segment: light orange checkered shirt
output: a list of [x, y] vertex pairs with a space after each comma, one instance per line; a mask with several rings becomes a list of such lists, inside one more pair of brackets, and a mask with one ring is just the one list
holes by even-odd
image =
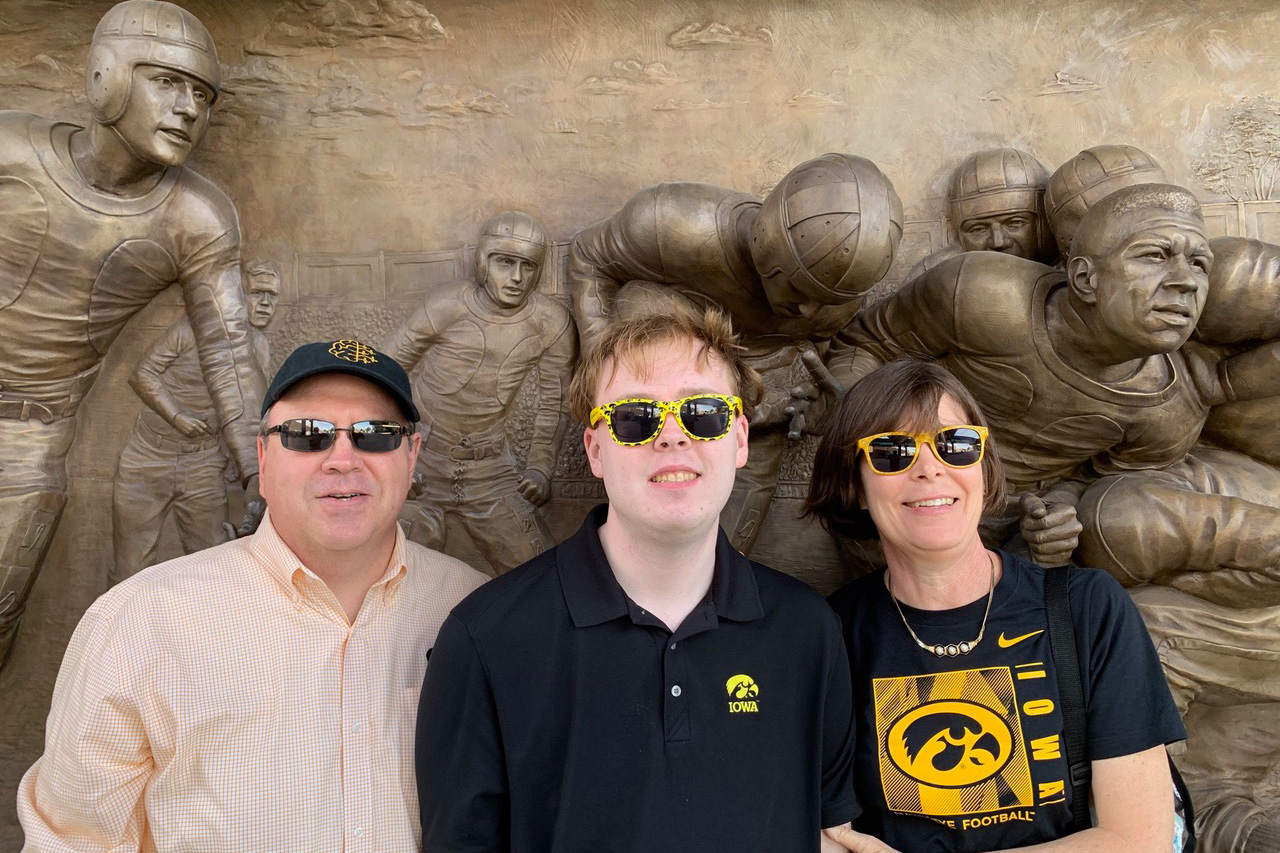
[[28, 851], [170, 851], [412, 851], [421, 844], [414, 769], [414, 720], [428, 652], [448, 611], [485, 578], [456, 560], [398, 538], [387, 571], [368, 593], [353, 625], [334, 595], [280, 540], [267, 516], [257, 534], [148, 569], [109, 590], [87, 611], [70, 642], [57, 681], [47, 726], [45, 753], [23, 777], [17, 798]]

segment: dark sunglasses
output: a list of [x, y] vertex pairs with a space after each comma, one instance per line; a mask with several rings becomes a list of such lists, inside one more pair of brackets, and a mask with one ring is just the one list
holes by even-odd
[[288, 450], [302, 452], [322, 452], [333, 446], [339, 432], [348, 432], [354, 448], [363, 452], [378, 453], [393, 451], [399, 447], [403, 436], [413, 434], [415, 428], [394, 421], [372, 420], [357, 421], [347, 428], [338, 427], [329, 421], [304, 418], [288, 419], [261, 432], [264, 437], [278, 432], [283, 447]]
[[983, 458], [988, 431], [986, 427], [969, 425], [946, 426], [935, 434], [921, 433], [887, 432], [860, 438], [857, 443], [858, 449], [864, 452], [871, 469], [878, 474], [895, 474], [907, 471], [913, 466], [923, 445], [930, 446], [938, 460], [949, 467], [966, 468], [979, 463]]
[[651, 441], [661, 432], [663, 421], [668, 413], [674, 414], [681, 429], [691, 439], [702, 441], [718, 440], [728, 434], [732, 425], [734, 412], [742, 412], [742, 402], [737, 396], [716, 394], [702, 394], [671, 401], [661, 401], [639, 398], [619, 400], [594, 408], [588, 417], [593, 428], [602, 418], [606, 420], [611, 435], [616, 443], [626, 446], [639, 446]]

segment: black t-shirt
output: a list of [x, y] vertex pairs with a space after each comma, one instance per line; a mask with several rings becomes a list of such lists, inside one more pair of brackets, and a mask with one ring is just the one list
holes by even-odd
[[573, 537], [532, 561], [484, 585], [461, 603], [444, 623], [431, 656], [419, 709], [416, 754], [424, 844], [426, 851], [699, 851], [817, 851], [821, 828], [847, 822], [858, 813], [852, 785], [853, 731], [847, 659], [837, 619], [819, 595], [793, 578], [746, 560], [720, 533], [711, 591], [673, 634], [627, 598], [608, 567], [596, 532], [607, 516], [600, 506]]
[[[859, 579], [832, 595], [829, 601], [842, 619], [852, 672], [856, 717], [855, 788], [864, 813], [854, 825], [903, 851], [990, 851], [1043, 842], [1067, 835], [1071, 790], [1061, 733], [1063, 727], [1044, 604], [1044, 568], [1003, 553], [1004, 574], [997, 584], [983, 640], [969, 655], [941, 658], [916, 646], [886, 590], [883, 570]], [[1186, 737], [1149, 636], [1134, 605], [1119, 584], [1103, 571], [1073, 570], [1069, 591], [1086, 702], [1088, 759], [1097, 760], [1131, 754]], [[970, 604], [946, 611], [924, 611], [902, 605], [904, 616], [924, 643], [959, 643], [976, 637], [987, 601], [985, 596]]]

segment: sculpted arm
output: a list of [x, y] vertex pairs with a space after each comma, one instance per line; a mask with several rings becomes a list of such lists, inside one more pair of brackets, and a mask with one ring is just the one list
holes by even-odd
[[1218, 371], [1220, 393], [1206, 401], [1212, 405], [1228, 402], [1251, 400], [1280, 396], [1280, 340], [1273, 340], [1223, 360]]
[[140, 707], [142, 698], [129, 690], [140, 675], [129, 673], [131, 657], [113, 633], [114, 620], [95, 605], [85, 614], [69, 645], [57, 680], [47, 724], [45, 752], [22, 779], [17, 796], [18, 816], [27, 840], [24, 850], [33, 853], [83, 853], [87, 851], [139, 851], [148, 832], [143, 795], [155, 767]]
[[395, 360], [408, 374], [413, 371], [438, 337], [438, 330], [433, 318], [433, 308], [438, 300], [429, 295], [395, 331], [381, 344], [380, 349]]
[[206, 420], [184, 410], [181, 403], [169, 389], [169, 384], [164, 377], [168, 369], [181, 355], [194, 349], [194, 338], [189, 324], [184, 318], [173, 325], [152, 344], [141, 358], [129, 380], [130, 386], [144, 403], [186, 436], [192, 438], [212, 434], [213, 428]]
[[638, 192], [613, 216], [578, 233], [570, 245], [568, 276], [572, 308], [584, 354], [612, 316], [619, 291], [627, 283], [634, 280], [661, 282], [666, 278], [657, 249], [658, 231], [663, 228], [679, 227], [679, 222], [667, 222], [658, 200], [657, 187]]
[[834, 381], [844, 388], [850, 387], [872, 370], [884, 363], [903, 357], [939, 357], [957, 348], [965, 319], [959, 293], [964, 260], [962, 256], [932, 269], [903, 286], [900, 290], [859, 313], [848, 326], [836, 335], [827, 354], [827, 367]]
[[519, 485], [521, 494], [532, 503], [539, 506], [550, 497], [550, 485], [562, 423], [561, 410], [567, 384], [576, 354], [576, 343], [570, 318], [566, 313], [560, 328], [554, 332], [554, 338], [538, 363], [539, 377], [538, 400], [526, 469]]
[[228, 231], [196, 252], [183, 267], [181, 283], [187, 312], [206, 385], [220, 417], [224, 442], [239, 471], [242, 485], [249, 487], [257, 475], [256, 440], [259, 406], [265, 391], [261, 374], [257, 367], [248, 330], [247, 310], [241, 285], [238, 229], [233, 220]]

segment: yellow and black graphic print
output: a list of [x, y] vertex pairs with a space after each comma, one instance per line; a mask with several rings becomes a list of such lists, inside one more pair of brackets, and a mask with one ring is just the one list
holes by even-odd
[[373, 363], [377, 361], [374, 349], [354, 339], [343, 339], [332, 343], [329, 350], [330, 354], [337, 358], [351, 362], [362, 363]]
[[729, 713], [758, 713], [759, 706], [756, 700], [760, 692], [759, 686], [751, 676], [743, 674], [738, 674], [729, 678], [726, 683], [726, 690], [729, 697]]
[[873, 684], [880, 773], [889, 810], [939, 818], [982, 813], [1033, 805], [1033, 786], [1017, 712], [1013, 678], [1007, 666], [929, 675], [875, 679]]

